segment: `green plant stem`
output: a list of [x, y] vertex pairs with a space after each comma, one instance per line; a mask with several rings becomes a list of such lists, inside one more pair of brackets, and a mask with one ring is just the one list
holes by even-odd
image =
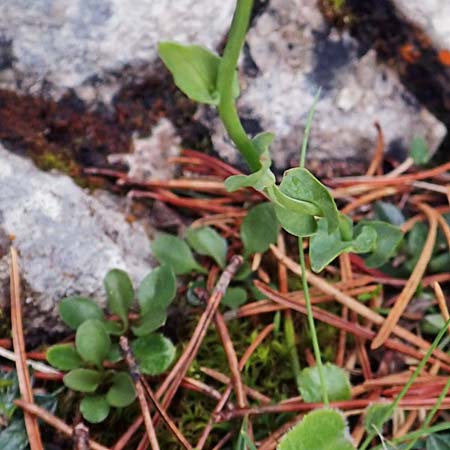
[[299, 247], [299, 255], [301, 270], [302, 284], [307, 312], [308, 325], [311, 337], [312, 343], [320, 380], [322, 392], [322, 396], [325, 406], [329, 406], [329, 402], [327, 388], [319, 344], [316, 330], [313, 315], [308, 284], [306, 276], [306, 266], [303, 245], [303, 241], [300, 237], [298, 241]]
[[[307, 313], [308, 326], [310, 333], [321, 385], [322, 396], [325, 406], [329, 406], [328, 394], [319, 344], [314, 320], [313, 316], [308, 284], [306, 276], [306, 268], [303, 244], [303, 239], [299, 237], [298, 241], [299, 253], [299, 257], [301, 268], [302, 286], [304, 294]], [[304, 137], [300, 153], [300, 167], [305, 168], [307, 145], [308, 139], [316, 104], [322, 91], [319, 89], [316, 95], [312, 106], [309, 112], [306, 124]]]
[[[429, 411], [421, 428], [427, 428], [431, 422], [436, 412], [450, 389], [450, 379], [449, 379], [440, 394], [434, 406], [433, 406], [432, 410]], [[411, 441], [405, 449], [406, 450], [411, 450], [419, 438], [418, 436]]]
[[219, 114], [224, 125], [229, 135], [253, 172], [260, 168], [259, 156], [251, 140], [246, 133], [240, 120], [236, 106], [233, 93], [233, 83], [239, 56], [243, 46], [250, 19], [253, 4], [253, 0], [237, 0], [237, 3], [223, 56], [221, 62], [218, 73], [217, 86], [220, 96], [220, 101], [218, 107]]
[[291, 361], [292, 370], [293, 370], [297, 388], [300, 394], [301, 378], [301, 369], [298, 352], [297, 351], [295, 330], [291, 312], [287, 311], [285, 316], [284, 327], [284, 334], [290, 357]]
[[[450, 323], [450, 319], [440, 331], [430, 347], [405, 385], [394, 401], [386, 411], [383, 415], [380, 421], [381, 426], [391, 417], [393, 412], [400, 402], [403, 397], [404, 397], [415, 380], [420, 374], [424, 367], [446, 332]], [[366, 450], [370, 443], [377, 433], [375, 430], [374, 432], [370, 433], [358, 450]]]
[[305, 167], [306, 159], [307, 146], [308, 144], [310, 131], [315, 110], [316, 106], [321, 94], [321, 88], [319, 88], [314, 98], [313, 103], [309, 111], [305, 128], [305, 130], [300, 153], [300, 158], [299, 167]]

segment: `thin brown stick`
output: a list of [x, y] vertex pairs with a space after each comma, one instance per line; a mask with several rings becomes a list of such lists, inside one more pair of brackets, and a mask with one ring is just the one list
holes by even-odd
[[229, 334], [228, 329], [221, 313], [217, 310], [215, 317], [215, 321], [218, 333], [221, 339], [228, 362], [231, 374], [232, 383], [234, 387], [238, 406], [241, 408], [245, 407], [248, 403], [243, 387], [242, 379], [241, 379], [238, 361], [234, 347]]
[[[438, 282], [433, 283], [433, 287], [438, 304], [442, 315], [445, 322], [447, 322], [450, 320], [450, 316], [444, 294], [441, 287]], [[450, 323], [448, 328], [450, 334]]]
[[368, 193], [354, 200], [341, 209], [343, 214], [347, 214], [362, 206], [363, 206], [381, 198], [391, 196], [397, 193], [399, 189], [392, 187], [385, 187]]
[[414, 269], [408, 281], [401, 292], [389, 314], [379, 330], [377, 335], [371, 344], [371, 349], [376, 349], [380, 347], [390, 335], [397, 324], [401, 316], [415, 292], [424, 274], [432, 254], [436, 238], [437, 230], [437, 214], [432, 208], [422, 203], [420, 206], [427, 216], [430, 224], [428, 235], [420, 256]]
[[221, 398], [221, 393], [217, 390], [210, 386], [204, 383], [199, 380], [189, 377], [185, 377], [182, 381], [181, 386], [187, 389], [201, 393], [217, 401]]
[[[14, 403], [21, 408], [26, 412], [34, 416], [39, 418], [63, 434], [69, 437], [73, 437], [74, 430], [73, 428], [60, 419], [56, 417], [43, 408], [40, 407], [35, 404], [27, 402], [23, 400], [15, 399]], [[90, 438], [89, 444], [92, 450], [110, 450], [110, 449], [102, 445], [91, 439]]]
[[[17, 251], [12, 246], [10, 250], [11, 259], [10, 282], [11, 308], [11, 315], [12, 335], [14, 351], [16, 358], [16, 368], [19, 388], [22, 398], [29, 403], [34, 403], [31, 383], [26, 358], [26, 351], [23, 331], [21, 298], [20, 285], [20, 280]], [[42, 450], [44, 449], [37, 420], [35, 416], [25, 412], [24, 417], [28, 439], [31, 450]]]
[[222, 274], [209, 300], [206, 308], [202, 315], [190, 340], [183, 353], [169, 374], [156, 392], [156, 396], [159, 400], [164, 394], [164, 400], [170, 402], [179, 386], [193, 360], [194, 360], [197, 353], [223, 296], [234, 274], [242, 263], [242, 257], [234, 255], [229, 264]]
[[140, 373], [130, 347], [128, 340], [125, 336], [121, 336], [120, 341], [120, 346], [126, 362], [129, 368], [129, 372], [134, 383], [135, 388], [140, 405], [145, 427], [147, 432], [147, 437], [150, 443], [152, 450], [160, 450], [159, 444], [157, 439], [155, 430], [150, 413], [149, 407], [145, 397], [145, 392], [141, 380]]
[[127, 445], [130, 440], [135, 434], [141, 425], [143, 421], [143, 420], [142, 416], [139, 416], [122, 436], [121, 436], [112, 449], [113, 450], [123, 450], [123, 448]]
[[[216, 416], [216, 422], [222, 422], [249, 415], [258, 415], [270, 413], [276, 414], [290, 412], [306, 412], [323, 407], [323, 403], [307, 403], [299, 401], [300, 402], [290, 402], [271, 405], [265, 405], [233, 410], [224, 411]], [[438, 399], [434, 397], [426, 398], [415, 397], [404, 397], [400, 402], [398, 407], [405, 410], [432, 409]], [[352, 400], [330, 402], [329, 407], [345, 410], [357, 409], [364, 408], [372, 404], [377, 403], [372, 399], [354, 399]], [[450, 397], [446, 397], [441, 404], [439, 409], [448, 409], [450, 406]], [[384, 399], [383, 404], [389, 404]]]
[[219, 450], [232, 438], [233, 434], [233, 432], [228, 432], [213, 448], [212, 450]]
[[181, 445], [187, 450], [192, 450], [192, 447], [185, 437], [178, 428], [173, 421], [159, 403], [156, 397], [151, 388], [144, 377], [140, 377], [143, 386], [153, 405], [164, 421], [169, 429]]
[[[241, 358], [238, 365], [239, 371], [242, 371], [253, 352], [257, 347], [273, 329], [273, 325], [266, 327], [259, 335], [248, 349]], [[196, 446], [196, 450], [202, 450], [212, 429], [213, 425], [213, 418], [211, 417], [203, 431], [201, 436]], [[214, 408], [214, 413], [217, 414], [221, 412], [225, 405], [231, 393], [231, 384], [228, 384], [226, 389], [221, 398]], [[209, 376], [212, 376], [211, 371]]]
[[385, 176], [377, 177], [368, 177], [364, 176], [358, 177], [347, 177], [334, 179], [333, 182], [342, 185], [346, 185], [369, 184], [374, 186], [387, 185], [400, 185], [413, 182], [413, 181], [425, 179], [433, 177], [449, 170], [450, 170], [450, 161], [441, 165], [428, 170], [421, 171], [417, 173], [409, 174], [396, 177], [389, 177]]
[[366, 176], [382, 175], [382, 169], [381, 165], [383, 160], [384, 142], [384, 136], [381, 127], [378, 122], [375, 122], [375, 126], [377, 131], [377, 143], [373, 158], [369, 167], [366, 173]]

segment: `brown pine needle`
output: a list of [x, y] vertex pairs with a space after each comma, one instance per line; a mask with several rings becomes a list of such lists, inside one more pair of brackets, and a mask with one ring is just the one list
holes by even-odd
[[[10, 251], [11, 259], [10, 283], [11, 303], [11, 316], [12, 334], [14, 350], [16, 357], [16, 366], [19, 388], [21, 395], [25, 402], [33, 404], [34, 402], [29, 373], [26, 358], [25, 342], [23, 332], [22, 311], [20, 287], [20, 280], [17, 251], [12, 246]], [[25, 412], [24, 415], [26, 429], [31, 450], [44, 450], [37, 420], [34, 415]]]
[[347, 214], [356, 209], [362, 206], [384, 197], [391, 196], [397, 193], [400, 189], [393, 187], [383, 187], [385, 188], [378, 189], [361, 196], [345, 206], [341, 211], [343, 214]]
[[215, 317], [215, 321], [217, 330], [222, 342], [228, 362], [231, 374], [232, 383], [234, 387], [236, 395], [237, 403], [240, 408], [247, 406], [247, 400], [243, 386], [242, 379], [241, 379], [238, 361], [234, 347], [225, 322], [221, 313], [217, 310]]
[[[69, 437], [72, 437], [74, 433], [74, 429], [70, 426], [60, 419], [56, 417], [43, 408], [40, 407], [33, 403], [26, 402], [26, 401], [17, 399], [13, 402], [27, 413], [39, 418], [63, 434]], [[93, 450], [111, 450], [91, 439], [89, 441], [90, 448]]]
[[[381, 325], [385, 319], [383, 317], [358, 301], [336, 288], [336, 287], [320, 277], [308, 271], [307, 272], [307, 279], [310, 284], [316, 287], [323, 292], [334, 297], [340, 303], [347, 306], [351, 310], [357, 313], [375, 324]], [[429, 349], [430, 343], [418, 336], [402, 327], [397, 325], [393, 328], [393, 333], [399, 337], [425, 351]], [[281, 261], [290, 270], [297, 275], [301, 275], [301, 269], [299, 265], [289, 257], [281, 254], [276, 246], [271, 245], [271, 250], [275, 257]], [[435, 357], [450, 364], [450, 356], [439, 349], [435, 349], [433, 353]]]
[[385, 342], [397, 324], [401, 316], [415, 292], [424, 274], [431, 257], [436, 238], [437, 230], [437, 214], [431, 207], [421, 203], [420, 208], [424, 211], [428, 218], [430, 226], [427, 238], [418, 261], [411, 275], [399, 296], [385, 321], [381, 327], [377, 335], [371, 344], [371, 349], [377, 349]]
[[[447, 322], [450, 320], [450, 316], [444, 294], [438, 282], [433, 283], [433, 287], [440, 310], [442, 315], [445, 322]], [[449, 330], [449, 334], [450, 332], [450, 324], [448, 328]]]
[[147, 436], [152, 450], [160, 450], [160, 449], [150, 412], [149, 406], [145, 396], [145, 391], [141, 381], [140, 374], [135, 360], [130, 348], [128, 340], [125, 336], [121, 336], [120, 341], [120, 346], [125, 360], [128, 366], [131, 377], [134, 383], [135, 388], [140, 405], [144, 423], [147, 432]]
[[377, 144], [372, 161], [366, 173], [366, 176], [382, 175], [382, 169], [381, 165], [383, 160], [384, 142], [384, 136], [381, 127], [378, 122], [375, 122], [375, 126], [377, 130]]

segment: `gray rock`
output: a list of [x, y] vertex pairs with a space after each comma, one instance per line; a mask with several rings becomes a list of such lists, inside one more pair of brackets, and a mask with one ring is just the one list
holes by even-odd
[[[152, 61], [156, 58], [156, 47], [159, 40], [176, 40], [184, 42], [197, 42], [213, 49], [222, 39], [231, 19], [234, 3], [217, 0], [200, 1], [194, 0], [25, 0], [11, 1], [3, 0], [0, 4], [0, 34], [5, 62], [0, 69], [11, 68], [0, 79], [6, 83], [15, 78], [21, 86], [35, 92], [39, 92], [44, 82], [52, 84], [55, 91], [78, 87], [89, 77], [97, 76], [104, 71], [120, 70], [124, 65]], [[16, 77], [10, 75], [12, 69]]]
[[[446, 132], [445, 126], [419, 104], [413, 96], [405, 90], [395, 73], [383, 65], [377, 64], [375, 52], [371, 51], [362, 56], [358, 55], [357, 43], [345, 32], [341, 34], [327, 25], [318, 9], [316, 0], [272, 0], [267, 10], [258, 19], [248, 35], [249, 54], [254, 62], [252, 75], [244, 75], [242, 95], [239, 101], [240, 114], [263, 129], [275, 132], [277, 137], [272, 149], [272, 155], [277, 169], [284, 169], [297, 160], [307, 116], [318, 88], [322, 88], [321, 98], [317, 106], [310, 138], [309, 157], [320, 160], [355, 158], [359, 160], [370, 159], [375, 148], [376, 132], [373, 123], [378, 120], [384, 133], [387, 147], [408, 148], [410, 142], [415, 135], [424, 137], [433, 151], [438, 147]], [[236, 154], [232, 149], [218, 120], [213, 120], [216, 131], [213, 141], [220, 154], [231, 162], [236, 161]]]
[[92, 296], [104, 302], [103, 278], [111, 268], [120, 268], [128, 271], [135, 282], [139, 281], [151, 270], [150, 241], [142, 226], [137, 223], [129, 224], [117, 207], [117, 203], [111, 195], [105, 193], [99, 198], [94, 198], [75, 184], [69, 176], [41, 172], [29, 161], [9, 152], [0, 146], [0, 238], [0, 283], [3, 306], [9, 300], [5, 297], [8, 278], [8, 236], [14, 236], [13, 242], [19, 253], [21, 274], [24, 281], [27, 329], [32, 330], [44, 328], [51, 332], [61, 328], [57, 323], [57, 302], [65, 296], [77, 294]]
[[395, 6], [409, 21], [417, 25], [433, 40], [434, 44], [437, 48], [450, 50], [450, 2], [439, 0], [392, 0]]
[[[325, 22], [317, 6], [317, 0], [271, 0], [262, 14], [256, 17], [248, 36], [248, 54], [242, 65], [242, 97], [239, 101], [240, 112], [251, 132], [267, 129], [276, 133], [277, 137], [272, 153], [278, 170], [289, 166], [296, 160], [308, 112], [317, 89], [323, 87], [322, 98], [318, 105], [310, 140], [310, 157], [317, 159], [370, 159], [376, 142], [374, 120], [380, 123], [386, 138], [387, 148], [406, 149], [414, 135], [424, 136], [433, 152], [438, 147], [446, 132], [445, 127], [409, 94], [391, 70], [377, 63], [373, 51], [360, 56], [357, 44], [346, 32], [340, 34]], [[223, 39], [229, 26], [235, 2], [220, 2], [216, 0], [40, 0], [2, 1], [0, 17], [0, 86], [32, 93], [45, 93], [57, 98], [71, 88], [93, 108], [99, 102], [111, 106], [111, 100], [122, 85], [146, 79], [156, 58], [157, 41], [171, 39], [216, 48]], [[221, 156], [232, 162], [237, 161], [237, 154], [229, 142], [215, 114], [205, 113], [203, 119], [215, 129], [213, 141]]]

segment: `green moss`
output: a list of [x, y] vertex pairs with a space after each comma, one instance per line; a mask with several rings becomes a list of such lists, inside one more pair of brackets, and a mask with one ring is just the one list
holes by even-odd
[[38, 155], [33, 158], [35, 163], [41, 170], [48, 171], [55, 169], [67, 174], [71, 174], [74, 168], [74, 164], [64, 153], [58, 154], [50, 152], [45, 152], [39, 155]]

